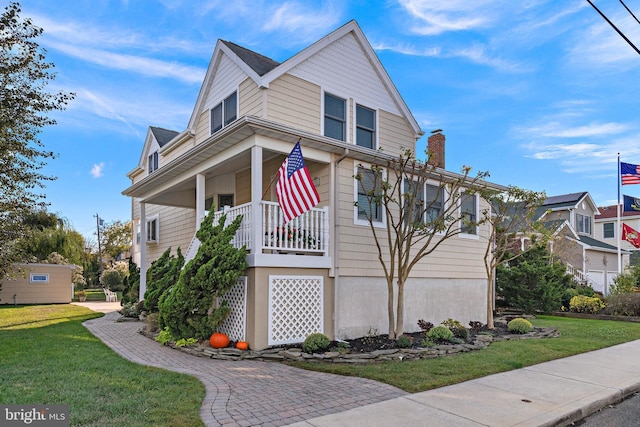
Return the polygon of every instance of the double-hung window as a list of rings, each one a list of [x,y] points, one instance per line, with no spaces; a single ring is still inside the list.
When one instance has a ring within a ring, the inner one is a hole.
[[[156,151],[154,152],[148,156],[148,173],[150,174],[156,170],[158,169],[159,165],[158,156],[158,152]]]
[[[445,225],[441,223],[442,221],[444,206],[445,190],[442,186],[429,184],[426,184],[425,219],[427,226],[432,227],[436,226],[441,227]]]
[[[213,134],[237,119],[237,92],[233,92],[233,93],[211,109],[211,134]]]
[[[159,239],[159,216],[155,214],[155,216],[147,219],[146,224],[147,230],[146,239],[147,243],[158,243]]]
[[[325,92],[324,101],[324,135],[338,140],[345,141],[346,139],[346,100],[329,94]]]
[[[375,111],[360,105],[356,105],[356,145],[372,149],[376,149],[376,122]]]
[[[375,172],[364,167],[358,167],[358,172],[359,179],[356,179],[355,183],[357,187],[357,219],[366,221],[379,222],[383,222],[381,201],[376,196],[381,190],[381,176],[376,177]]]
[[[477,197],[474,193],[464,192],[461,196],[460,200],[461,218],[461,233],[471,235],[477,235],[477,219],[478,215],[477,210]]]
[[[410,214],[411,206],[412,201],[414,205],[413,220],[415,223],[419,223],[423,222],[424,204],[424,189],[419,187],[417,182],[406,179],[404,181],[404,208],[405,214],[404,219],[406,221]]]
[[[591,234],[591,217],[586,215],[578,214],[576,214],[577,229],[578,233],[589,234]]]
[[[615,234],[614,230],[615,230],[613,222],[606,222],[608,223],[603,223],[603,237],[606,238],[614,238]]]

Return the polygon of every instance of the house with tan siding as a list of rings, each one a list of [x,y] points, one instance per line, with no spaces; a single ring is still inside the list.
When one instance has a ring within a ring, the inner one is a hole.
[[[39,304],[68,303],[72,301],[74,292],[72,280],[72,276],[75,266],[71,265],[30,263],[31,264],[13,264],[11,272],[8,277],[3,280],[0,290],[0,304]]]
[[[227,213],[227,219],[244,216],[233,244],[247,247],[248,271],[225,297],[233,312],[222,329],[236,340],[247,340],[254,349],[303,341],[309,333],[323,332],[332,338],[346,339],[365,335],[372,331],[387,332],[387,287],[370,228],[354,204],[358,197],[358,184],[354,177],[361,167],[384,163],[406,148],[415,150],[416,143],[424,134],[356,22],[350,22],[281,63],[223,39],[217,42],[189,123],[181,132],[150,127],[139,161],[128,175],[132,183],[122,194],[131,197],[135,235],[132,253],[141,270],[141,295],[145,295],[147,267],[168,248],[181,248],[187,260],[194,256],[199,244],[194,235],[209,209]],[[466,233],[459,234],[445,241],[434,254],[421,261],[406,284],[405,329],[416,330],[419,318],[436,323],[452,317],[466,324],[470,320],[486,322],[487,280],[482,257],[487,244],[488,225],[481,225]],[[305,238],[279,239],[277,230],[283,227],[282,213],[278,205],[273,178],[298,140],[308,169],[320,196],[319,205],[284,226],[304,231]],[[489,205],[474,194],[472,202],[476,217]],[[461,177],[442,168],[440,173]],[[498,190],[504,187],[484,183]]]
[[[598,207],[588,192],[579,192],[548,197],[541,206],[539,220],[553,225],[556,230],[556,238],[551,243],[550,248],[551,252],[566,264],[569,272],[573,274],[578,282],[588,284],[595,290],[603,294],[607,295],[615,277],[629,265],[629,252],[625,246],[618,254],[617,243],[612,239],[603,239],[602,229],[604,220],[603,215],[607,210]]]

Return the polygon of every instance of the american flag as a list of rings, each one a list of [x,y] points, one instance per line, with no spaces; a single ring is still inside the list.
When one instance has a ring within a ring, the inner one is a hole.
[[[633,184],[640,184],[640,165],[638,165],[621,162],[620,164],[621,182],[622,185]]]
[[[309,210],[318,204],[320,200],[319,196],[312,179],[305,164],[302,154],[299,142],[298,141],[291,152],[285,160],[278,172],[279,176],[276,190],[278,201],[284,215],[284,222],[286,223]]]

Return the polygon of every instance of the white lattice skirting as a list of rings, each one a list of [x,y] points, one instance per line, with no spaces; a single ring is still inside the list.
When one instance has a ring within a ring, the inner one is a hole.
[[[225,294],[222,300],[227,302],[231,310],[230,315],[218,330],[228,335],[231,340],[236,341],[246,341],[246,300],[247,276],[241,276],[234,287]]]
[[[309,334],[317,332],[324,332],[323,325],[323,276],[269,276],[269,325],[268,346],[302,342]]]

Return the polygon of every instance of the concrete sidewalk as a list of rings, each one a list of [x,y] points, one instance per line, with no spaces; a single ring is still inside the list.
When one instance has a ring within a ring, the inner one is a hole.
[[[640,389],[640,340],[620,345],[415,394],[409,394],[391,386],[360,378],[345,377],[300,370],[275,362],[240,362],[218,361],[186,355],[159,344],[139,334],[140,324],[133,322],[116,323],[118,303],[91,302],[78,304],[109,314],[102,318],[89,320],[84,324],[90,331],[123,357],[138,363],[191,374],[199,378],[208,390],[201,411],[201,417],[207,426],[276,426],[289,425],[299,427],[350,426],[417,426],[442,427],[459,426],[563,426],[568,425],[610,404],[616,403]]]
[[[640,341],[634,341],[612,347],[486,377],[446,387],[409,395],[343,412],[304,421],[291,425],[296,427],[353,426],[427,426],[431,427],[468,426],[563,426],[568,425],[610,404],[616,403],[640,389]]]

